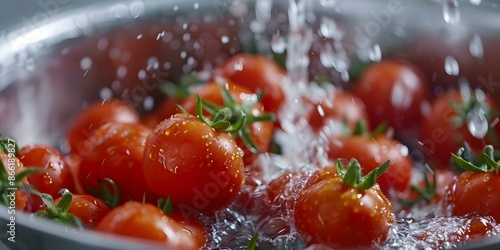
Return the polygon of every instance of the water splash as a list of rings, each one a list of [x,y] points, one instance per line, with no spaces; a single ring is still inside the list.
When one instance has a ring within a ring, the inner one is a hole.
[[[281,54],[286,50],[286,39],[283,37],[278,33],[277,33],[273,35],[271,42],[271,48],[274,53]]]
[[[370,49],[368,53],[369,59],[374,62],[378,62],[381,61],[382,57],[381,49],[379,45],[380,44],[374,44]]]

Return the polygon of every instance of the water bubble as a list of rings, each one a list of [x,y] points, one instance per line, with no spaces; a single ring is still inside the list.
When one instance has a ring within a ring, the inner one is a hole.
[[[443,3],[443,9],[442,7],[443,13],[443,17],[446,23],[447,23],[451,25],[455,25],[459,23],[460,21],[460,13],[458,0],[444,0]]]
[[[105,87],[100,90],[99,95],[102,100],[106,100],[112,98],[113,94],[112,90],[106,87]]]
[[[479,6],[481,4],[481,0],[469,0],[472,5]]]
[[[322,20],[320,26],[320,30],[319,30],[321,35],[326,38],[331,38],[335,40],[341,40],[343,37],[343,33],[339,28],[335,21],[333,19],[329,18],[322,18]]]
[[[135,1],[130,4],[130,13],[133,18],[136,18],[143,14],[145,10],[145,6],[143,2],[141,1]]]
[[[173,11],[178,11],[179,7],[178,5],[174,5],[173,7]]]
[[[228,36],[223,36],[221,37],[221,41],[224,45],[225,44],[229,43],[230,39]]]
[[[271,48],[275,53],[280,54],[284,52],[286,48],[286,39],[279,35],[281,34],[278,33],[276,34],[274,34],[271,41]]]
[[[147,111],[151,111],[154,107],[154,98],[151,96],[147,96],[144,98],[143,105],[144,109]]]
[[[459,65],[458,63],[453,56],[447,56],[445,59],[444,67],[445,71],[448,75],[455,76],[457,76],[459,73]]]
[[[471,40],[469,44],[469,50],[472,56],[476,57],[474,58],[482,59],[483,57],[484,51],[482,42],[480,36],[477,34],[475,34]]]
[[[199,3],[197,2],[196,3],[195,2],[193,6],[195,10],[199,9]]]
[[[488,131],[489,127],[488,120],[486,119],[485,112],[480,106],[475,106],[472,110],[468,112],[467,117],[467,127],[470,133],[476,138],[481,139],[485,137]]]
[[[85,71],[89,70],[92,66],[92,59],[89,57],[85,57],[80,60],[80,68]]]
[[[374,62],[379,62],[381,60],[382,56],[381,49],[379,45],[380,44],[376,44],[372,46],[372,47],[369,51],[368,55],[370,60]]]

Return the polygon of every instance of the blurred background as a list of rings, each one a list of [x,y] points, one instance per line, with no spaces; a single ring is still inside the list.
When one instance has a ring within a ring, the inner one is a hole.
[[[66,8],[71,6],[84,5],[102,1],[94,0],[87,0],[83,1],[73,0],[0,0],[0,32],[4,32],[20,25],[32,24],[43,19],[48,15],[53,16],[61,12]]]

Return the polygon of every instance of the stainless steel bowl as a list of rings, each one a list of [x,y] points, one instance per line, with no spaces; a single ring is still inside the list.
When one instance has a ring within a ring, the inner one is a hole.
[[[159,96],[158,81],[177,79],[181,74],[203,69],[209,73],[212,64],[220,63],[231,55],[253,48],[263,53],[272,53],[271,45],[277,46],[271,37],[278,32],[283,38],[289,34],[288,1],[216,0],[212,1],[180,0],[163,1],[147,0],[139,1],[104,2],[74,9],[68,9],[35,25],[14,27],[0,42],[0,132],[15,138],[21,145],[37,142],[56,145],[64,151],[67,146],[63,138],[67,125],[87,103],[96,99],[113,97],[125,99],[144,113],[153,107]],[[460,1],[457,10],[451,6],[443,18],[443,4],[439,1],[415,1],[324,0],[307,2],[313,11],[305,17],[314,32],[315,41],[311,45],[309,75],[326,74],[340,81],[343,76],[336,67],[325,68],[320,55],[324,53],[322,44],[332,40],[322,32],[320,23],[326,18],[334,20],[341,31],[346,60],[353,61],[355,57],[365,58],[396,57],[411,60],[424,70],[430,82],[435,85],[436,93],[456,83],[460,77],[466,77],[473,86],[480,87],[500,100],[500,31],[500,11],[494,3],[483,2],[477,6],[466,1]],[[16,213],[16,243],[7,241],[9,214],[3,205],[0,209],[0,239],[14,249],[153,249],[161,246],[128,239],[119,239],[91,232],[75,232],[52,222],[39,220],[22,213]],[[462,248],[497,249],[500,245],[500,239],[494,238]],[[447,56],[453,56],[452,67],[459,64],[459,71],[444,67]],[[136,65],[123,69],[133,61],[137,61]],[[273,4],[269,10],[265,4]]]

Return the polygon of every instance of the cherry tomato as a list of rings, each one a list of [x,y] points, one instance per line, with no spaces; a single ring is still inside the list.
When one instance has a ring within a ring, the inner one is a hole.
[[[329,137],[327,153],[330,159],[335,160],[339,158],[343,158],[349,160],[353,158],[357,159],[363,168],[362,170],[363,174],[367,174],[374,169],[387,160],[391,160],[389,169],[381,176],[377,180],[381,190],[388,196],[391,190],[402,192],[408,188],[411,180],[413,166],[408,151],[407,147],[395,140],[391,139],[384,135],[380,135],[373,138],[361,135],[353,136]]]
[[[228,80],[236,84],[247,88],[255,93],[262,91],[264,95],[262,99],[263,106],[266,111],[276,113],[285,101],[285,97],[283,87],[283,83],[286,72],[278,65],[273,61],[262,55],[239,54],[227,60],[214,71],[215,79],[222,78],[223,80]]]
[[[251,137],[256,147],[262,152],[268,152],[269,150],[271,140],[273,131],[273,124],[269,121],[262,121],[260,122],[255,122],[251,123],[249,128]],[[204,100],[219,105],[224,105],[221,87],[217,82],[211,82],[207,84],[194,89],[193,91],[195,95],[199,95]],[[229,83],[227,84],[229,92],[237,103],[243,103],[251,98],[254,98],[253,93],[246,89],[237,85]],[[255,159],[257,155],[251,152],[241,139],[242,138],[237,138],[236,140],[239,147],[242,148],[244,153],[243,158],[245,165],[250,165]],[[182,107],[190,114],[196,114],[196,106],[197,98],[193,96],[188,98],[182,103]],[[250,110],[251,115],[258,116],[264,113],[263,107],[260,103],[256,103]]]
[[[294,212],[295,224],[298,230],[310,236],[310,244],[320,243],[330,247],[352,247],[371,246],[374,244],[384,243],[388,235],[388,232],[394,221],[394,216],[392,213],[392,205],[377,185],[365,190],[361,190],[345,185],[340,177],[331,177],[317,183],[302,191],[297,201],[296,207]]]
[[[493,144],[497,146],[498,142],[495,143],[488,135],[483,138],[477,138],[473,136],[469,130],[467,125],[463,124],[458,126],[454,124],[455,120],[460,116],[457,110],[452,105],[453,101],[457,104],[463,103],[461,95],[459,91],[450,91],[434,100],[431,107],[431,111],[423,119],[421,125],[419,143],[425,155],[431,159],[437,168],[449,168],[451,156],[451,153],[456,153],[459,148],[466,142],[474,153],[482,150],[486,144]],[[493,129],[491,126],[497,118],[493,115],[484,114],[488,121],[487,128],[496,131],[497,135],[500,134],[500,125],[497,124]],[[499,109],[500,105],[488,96],[486,96],[486,100],[481,104],[490,109]]]
[[[427,84],[424,75],[415,67],[411,64],[404,61],[386,60],[378,63],[371,64],[362,75],[353,90],[354,94],[365,102],[368,115],[370,119],[370,124],[375,127],[385,121],[395,129],[396,133],[401,133],[415,126],[422,117],[421,106],[428,96]]]
[[[171,218],[180,224],[190,236],[195,241],[197,249],[201,249],[201,248],[205,247],[208,242],[208,238],[207,231],[200,221],[193,216],[185,215],[177,211],[173,211],[172,213],[168,215]]]
[[[191,237],[189,233],[185,231],[181,225],[171,218],[166,215],[157,207],[150,204],[145,204],[131,201],[113,209],[110,213],[103,218],[97,226],[97,231],[118,235],[126,236],[164,242],[168,249],[197,249],[195,240]]]
[[[93,103],[79,114],[72,123],[68,129],[67,137],[72,151],[83,156],[91,153],[92,144],[87,140],[95,129],[97,129],[101,126],[109,122],[135,123],[139,122],[139,116],[136,110],[135,110],[130,106],[122,101],[116,100],[110,101],[98,101]]]
[[[58,193],[63,187],[72,191],[75,189],[74,180],[68,165],[65,161],[64,156],[60,151],[50,146],[41,144],[23,146],[18,153],[18,157],[24,166],[40,168],[45,170],[41,173],[32,174],[27,176],[30,185],[40,192],[49,194],[54,197],[59,197]],[[43,203],[41,199],[35,195],[31,195],[29,204],[28,205],[30,212],[35,212],[39,210]]]
[[[194,116],[183,114],[177,114],[159,124],[150,137],[147,139],[143,162],[145,179],[151,190],[159,196],[164,198],[170,196],[174,205],[178,207],[180,212],[205,213],[213,212],[226,206],[235,198],[241,187],[244,176],[243,162],[240,149],[234,140],[226,133],[220,132],[200,121]]]
[[[144,197],[148,202],[155,202],[157,198],[149,188],[146,182],[143,170],[142,161],[146,139],[151,133],[151,129],[139,124],[129,124],[112,122],[104,125],[94,132],[92,136],[88,139],[92,143],[93,147],[91,153],[86,156],[82,157],[78,171],[78,178],[82,186],[89,192],[89,188],[99,190],[99,182],[107,178],[113,180],[118,186],[120,193],[120,201],[123,203],[131,199],[137,201],[142,201]]]
[[[443,204],[445,209],[451,209],[451,214],[459,216],[472,214],[473,215],[492,216],[498,223],[500,220],[500,197],[499,193],[500,187],[500,175],[495,173],[471,172],[467,171],[460,174],[454,182],[450,185],[445,194]]]
[[[332,122],[334,126],[338,124],[342,126],[345,121],[348,129],[354,130],[356,123],[360,120],[369,121],[363,101],[352,94],[348,92],[338,91],[334,91],[331,98],[322,100],[315,102],[311,101],[313,107],[310,114],[309,121],[310,126],[316,131],[319,131]],[[344,131],[338,131],[341,133]]]
[[[84,225],[87,229],[91,229],[95,228],[98,224],[110,211],[107,205],[99,199],[96,198],[89,195],[73,195],[73,199],[67,212],[73,215],[79,219]],[[56,205],[60,202],[61,198],[60,196],[58,199],[54,200],[54,204]]]
[[[10,186],[5,185],[4,189],[0,190],[3,197],[2,200],[6,198],[7,205],[9,208],[14,207],[19,210],[23,211],[27,209],[27,207],[29,200],[29,195],[22,189],[18,188],[14,191],[5,190]],[[7,172],[8,176],[12,176],[17,174],[25,170],[23,165],[18,158],[12,155],[7,154],[0,150],[0,160],[4,167]],[[13,184],[17,184],[21,187],[29,183],[26,177],[25,177],[20,180],[17,180],[13,183],[8,179],[0,181],[4,183]],[[11,197],[15,197],[13,202]],[[14,194],[14,196],[11,195]]]

